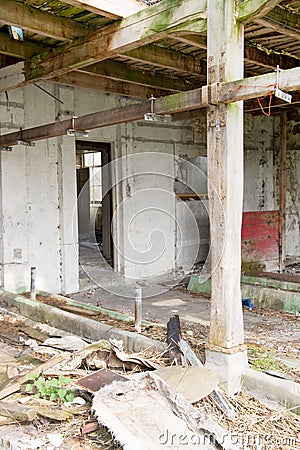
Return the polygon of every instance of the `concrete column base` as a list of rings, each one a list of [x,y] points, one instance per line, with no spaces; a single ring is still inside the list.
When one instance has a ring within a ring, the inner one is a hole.
[[[233,395],[240,391],[241,387],[242,378],[242,374],[246,369],[248,365],[247,352],[246,348],[242,346],[242,349],[234,353],[225,353],[221,351],[217,351],[208,349],[205,350],[206,358],[205,367],[215,372],[219,378],[219,381],[221,385],[229,395]]]

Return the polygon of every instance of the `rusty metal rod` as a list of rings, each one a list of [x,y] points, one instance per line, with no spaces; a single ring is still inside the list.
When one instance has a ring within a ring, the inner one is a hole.
[[[140,333],[141,332],[142,318],[142,289],[140,288],[136,288],[135,291],[135,331],[139,332]]]

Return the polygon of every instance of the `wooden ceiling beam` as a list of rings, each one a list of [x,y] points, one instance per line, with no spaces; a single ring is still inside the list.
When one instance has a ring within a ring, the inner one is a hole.
[[[160,3],[154,5],[118,22],[108,25],[100,30],[93,33],[85,39],[81,39],[70,46],[64,46],[56,56],[36,57],[27,62],[25,70],[26,74],[26,80],[31,81],[50,78],[61,75],[73,69],[77,69],[100,61],[114,57],[120,53],[126,52],[145,44],[159,40],[179,28],[187,21],[194,21],[199,17],[199,30],[204,31],[206,28],[206,19],[201,18],[206,10],[206,0],[185,0],[183,3],[182,0],[165,0]]]
[[[33,7],[11,0],[0,0],[0,25],[11,25],[16,26],[33,33],[49,37],[61,41],[69,41],[81,36],[85,36],[91,31],[80,24],[68,19],[56,16]]]
[[[184,91],[198,87],[199,87],[200,80],[197,87],[196,82],[192,83],[183,79],[177,78],[172,78],[164,75],[149,71],[137,70],[133,69],[122,63],[109,60],[108,60],[89,66],[79,69],[80,72],[89,73],[118,81],[123,81],[140,85],[168,90],[174,92]]]
[[[245,44],[244,52],[244,56],[245,62],[261,66],[267,68],[272,69],[276,69],[278,64],[282,69],[288,69],[299,66],[299,61],[297,58],[293,58],[287,55],[279,54],[268,54],[262,50]]]
[[[117,0],[101,0],[101,2],[94,0],[64,0],[64,2],[75,7],[83,9],[105,17],[113,19],[118,19],[129,16],[141,10],[146,8],[146,5],[136,0],[127,0],[123,1]]]
[[[206,50],[207,48],[207,40],[206,36],[194,34],[180,33],[173,33],[170,37],[170,38],[188,45],[190,45],[197,48]]]
[[[90,73],[83,73],[74,71],[54,78],[50,81],[67,85],[80,87],[97,90],[108,93],[117,94],[124,96],[126,96],[146,99],[152,96],[157,97],[163,97],[170,94],[170,90],[163,89],[156,87],[143,86],[138,84],[130,83],[124,81],[111,79]]]
[[[9,35],[0,32],[0,54],[2,54],[11,56],[22,59],[30,58],[31,56],[39,54],[44,51],[49,49],[49,47],[42,44],[37,44],[31,41],[26,41],[22,42],[17,40],[12,39]]]
[[[195,75],[206,75],[207,68],[206,67],[206,61],[196,57],[178,52],[155,45],[147,45],[135,49],[120,55],[131,59],[138,62],[154,65],[154,66],[166,69],[173,69],[177,71],[189,73]]]
[[[71,128],[74,121],[74,129],[81,130],[99,128],[133,121],[143,119],[145,113],[149,112],[149,102],[143,102],[137,104],[89,114],[72,120],[71,119],[40,126],[16,132],[10,133],[0,136],[0,146],[12,146],[17,144],[19,140],[27,141],[29,142],[58,136],[66,134],[67,129]],[[218,103],[229,103],[237,101],[245,100],[266,95],[270,92],[270,88],[274,83],[274,73],[272,73],[240,80],[218,84],[216,95]],[[154,102],[154,109],[157,114],[172,114],[201,108],[205,108],[209,106],[209,85],[198,89],[179,93],[156,99]],[[300,67],[280,72],[280,87],[286,91],[296,91],[300,89]]]
[[[300,15],[294,14],[288,10],[280,7],[277,7],[267,13],[264,17],[254,18],[255,23],[270,28],[275,31],[284,35],[284,36],[288,36],[294,39],[300,40]]]
[[[238,0],[236,7],[236,19],[242,21],[246,22],[251,20],[256,17],[257,18],[269,13],[273,8],[279,4],[283,0]]]
[[[271,107],[270,105],[271,115],[275,114],[284,108],[292,111],[291,116],[299,117],[298,109],[300,105],[300,93],[297,92],[292,94],[292,103],[288,104],[274,97],[273,96]],[[172,115],[172,120],[173,122],[185,120],[194,119],[200,118],[203,113],[203,109],[195,109],[190,111],[185,111],[173,114]],[[258,103],[257,99],[251,99],[244,102],[244,113],[262,113],[261,109]],[[267,103],[270,100],[266,99]]]
[[[299,66],[299,61],[297,58],[293,58],[287,55],[279,54],[269,54],[255,47],[245,44],[244,49],[244,57],[245,61],[252,64],[256,64],[267,68],[274,69],[279,65],[282,69],[287,69]],[[187,44],[203,49],[207,49],[206,41],[206,37],[198,35],[188,34],[190,35],[172,34],[170,37]]]

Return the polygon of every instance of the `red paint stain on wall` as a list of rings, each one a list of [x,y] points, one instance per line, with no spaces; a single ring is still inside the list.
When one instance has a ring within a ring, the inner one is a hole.
[[[243,261],[252,262],[260,262],[279,259],[279,211],[275,210],[273,211],[267,211],[243,212],[242,232],[242,257]]]

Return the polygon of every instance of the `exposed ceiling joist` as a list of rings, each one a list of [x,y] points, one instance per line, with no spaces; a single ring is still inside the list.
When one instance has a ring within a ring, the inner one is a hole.
[[[143,119],[145,113],[149,112],[149,102],[143,102],[138,104],[128,106],[90,114],[71,120],[71,119],[40,126],[0,136],[0,146],[11,146],[16,145],[18,141],[34,141],[64,135],[73,124],[75,129],[80,130],[99,128],[132,121],[136,120]],[[245,100],[268,94],[270,87],[274,82],[275,73],[272,73],[226,83],[219,83],[217,91],[217,101],[220,103],[229,103],[233,101],[238,101]],[[156,114],[173,114],[179,112],[202,108],[209,106],[208,99],[209,95],[209,85],[202,88],[175,94],[157,99],[154,106]],[[287,91],[299,90],[300,86],[300,67],[280,72],[280,87]]]
[[[255,18],[254,19],[255,22],[266,27],[268,27],[286,36],[288,36],[294,39],[300,40],[300,15],[293,13],[286,9],[280,7],[276,7],[271,11],[263,17]]]
[[[245,45],[244,52],[244,58],[246,62],[257,65],[267,68],[271,69],[275,69],[279,64],[280,68],[287,69],[299,66],[299,60],[286,55],[280,54],[268,54],[265,52],[254,47],[248,46],[250,45]]]
[[[162,69],[169,69],[197,76],[206,76],[206,61],[200,59],[190,55],[186,55],[182,53],[163,48],[155,45],[146,45],[128,52],[122,56],[137,62],[149,64]],[[50,48],[42,44],[37,44],[33,42],[27,41],[22,42],[14,40],[4,33],[0,33],[0,53],[22,59],[30,58],[32,56],[42,53]]]
[[[285,69],[296,67],[300,62],[298,60],[287,55],[275,54],[270,54],[252,46],[245,44],[244,51],[244,55],[245,61],[254,64],[268,68],[272,69],[277,67],[277,65]],[[203,49],[207,49],[206,37],[192,34],[186,35],[176,34],[176,33],[169,36],[181,42]]]
[[[152,95],[156,97],[162,97],[170,94],[170,90],[161,89],[154,86],[150,87],[118,80],[116,80],[89,73],[75,72],[62,75],[51,80],[55,82],[71,86],[77,86],[97,90],[108,93],[117,94],[125,96],[147,99],[151,97]]]
[[[152,95],[158,97],[167,95],[173,93],[195,88],[195,84],[190,84],[181,79],[160,76],[156,74],[152,76],[147,74],[127,68],[124,64],[106,60],[102,66],[102,63],[76,71],[70,72],[66,74],[53,78],[52,81],[73,86],[79,86],[99,90],[106,92],[135,97],[144,98],[148,98]],[[24,67],[24,63],[22,62],[6,67],[0,70],[0,91],[3,91],[19,87],[25,84]]]
[[[236,16],[237,20],[246,21],[250,21],[253,17],[257,18],[263,16],[273,9],[277,5],[282,1],[280,0],[238,0],[236,7]]]
[[[29,41],[20,42],[20,41],[12,39],[9,35],[0,32],[0,53],[6,55],[12,56],[18,58],[24,59],[29,58],[34,55],[41,53],[50,48],[41,44],[37,44],[33,42]]]
[[[78,70],[81,72],[89,73],[118,81],[123,81],[146,86],[169,90],[173,92],[178,92],[196,88],[196,83],[191,84],[183,79],[166,77],[157,73],[132,69],[122,63],[109,60],[107,60],[91,66],[88,66]]]
[[[206,20],[201,18],[206,9],[206,0],[187,0],[183,3],[182,0],[166,0],[134,15],[107,26],[93,33],[84,40],[80,39],[77,45],[65,46],[57,56],[32,58],[26,65],[26,79],[33,81],[38,79],[49,78],[61,75],[67,72],[71,69],[75,69],[98,62],[102,60],[111,58],[122,52],[126,52],[145,44],[156,41],[174,31],[188,20],[193,22],[199,17],[199,30],[203,32],[206,28]]]
[[[126,0],[122,1],[118,0],[101,0],[101,3],[97,0],[64,0],[64,3],[92,12],[99,15],[107,17],[113,19],[117,19],[129,16],[145,8],[146,5],[136,0]]]
[[[171,38],[178,41],[191,46],[196,47],[200,49],[207,49],[207,40],[206,36],[203,36],[195,34],[175,33],[174,33],[169,37]]]
[[[80,24],[68,19],[56,16],[33,7],[20,3],[18,3],[13,0],[0,0],[0,25],[11,25],[16,26],[28,31],[62,41],[70,41],[80,36],[84,36],[90,32],[90,30]]]
[[[123,56],[128,57],[134,61],[151,64],[161,68],[169,69],[173,69],[180,72],[185,72],[197,75],[206,75],[206,62],[198,58],[178,52],[160,47],[156,45],[146,45],[127,52]]]

